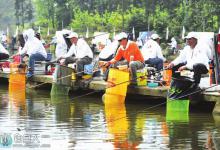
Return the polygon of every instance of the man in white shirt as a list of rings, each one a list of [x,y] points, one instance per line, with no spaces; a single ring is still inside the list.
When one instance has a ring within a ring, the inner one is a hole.
[[[99,60],[102,61],[110,61],[113,57],[115,55],[116,51],[117,50],[119,46],[119,42],[116,40],[114,41],[108,45],[103,48],[103,49],[99,54]]]
[[[212,60],[211,50],[208,46],[202,43],[198,43],[198,39],[196,34],[195,32],[191,32],[185,37],[187,41],[187,46],[184,47],[184,48],[178,57],[168,65],[168,68],[172,68],[173,73],[173,77],[177,77],[178,75],[176,72],[177,70],[180,71],[188,69],[188,70],[192,70],[194,73],[194,79],[196,84],[200,84],[201,74],[205,74],[208,73],[209,67],[209,62],[211,58]]]
[[[29,67],[27,75],[28,78],[33,76],[34,72],[34,67],[35,61],[45,61],[45,60],[47,57],[47,53],[41,41],[35,37],[34,30],[32,29],[27,29],[23,34],[25,41],[26,41],[24,47],[17,53],[24,56],[25,55],[29,57]]]
[[[64,64],[67,66],[68,64],[72,63],[76,63],[77,78],[80,79],[82,78],[83,73],[84,69],[84,65],[90,64],[91,63],[93,58],[93,54],[91,49],[85,40],[81,39],[78,38],[78,34],[74,32],[73,32],[66,38],[70,38],[70,40],[72,43],[72,44],[68,52],[63,56],[60,59],[65,58]]]
[[[149,64],[155,66],[157,70],[162,70],[163,68],[163,63],[166,59],[163,57],[161,48],[159,44],[159,42],[160,38],[158,34],[152,34],[151,39],[148,40],[144,45],[141,50],[143,56],[145,61],[145,64]]]
[[[55,55],[57,59],[58,59],[66,54],[67,54],[68,51],[70,47],[69,48],[65,40],[64,36],[68,35],[72,32],[69,30],[64,29],[61,31],[56,31],[56,44]]]

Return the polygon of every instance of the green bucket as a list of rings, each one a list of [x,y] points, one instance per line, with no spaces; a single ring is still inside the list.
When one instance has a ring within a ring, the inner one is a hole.
[[[62,95],[68,95],[69,91],[70,91],[70,87],[68,86],[58,84],[54,83],[53,82],[51,90],[50,95],[57,95],[55,96]]]
[[[189,110],[189,99],[181,100],[176,100],[175,98],[175,100],[167,98],[167,108],[166,106],[168,112],[169,111],[177,111],[188,112]]]
[[[166,120],[169,121],[186,122],[190,121],[189,120],[189,100],[185,99],[187,100],[175,100],[167,99],[166,114]]]

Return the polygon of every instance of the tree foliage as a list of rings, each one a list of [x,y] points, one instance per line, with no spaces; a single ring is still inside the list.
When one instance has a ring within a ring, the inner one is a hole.
[[[84,33],[88,27],[90,31],[104,31],[113,32],[114,28],[119,31],[124,30],[131,33],[133,26],[135,29],[136,33],[145,30],[153,30],[157,32],[162,36],[165,36],[166,28],[169,27],[170,33],[173,36],[177,36],[181,35],[182,26],[185,26],[187,31],[206,31],[217,32],[220,24],[220,12],[219,8],[220,2],[219,0],[148,0],[120,0],[122,1],[114,0],[35,0],[34,2],[36,9],[37,24],[44,25],[46,24],[56,29],[69,28],[73,28],[75,31]]]
[[[33,18],[33,10],[32,1],[30,0],[15,0],[15,8],[16,24],[18,25],[22,25],[23,29],[24,27],[25,22],[32,22]]]

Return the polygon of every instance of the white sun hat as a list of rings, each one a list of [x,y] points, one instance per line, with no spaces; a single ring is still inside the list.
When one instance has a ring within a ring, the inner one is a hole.
[[[75,32],[71,32],[69,36],[66,37],[69,38],[74,38],[72,37],[78,38],[78,34]]]
[[[120,40],[128,38],[128,35],[124,32],[119,33],[118,35],[116,35],[115,39],[116,37],[116,40],[120,41]]]
[[[161,39],[161,37],[157,34],[152,34],[151,37],[151,39],[155,40],[156,39]]]
[[[198,39],[198,38],[195,32],[189,32],[187,36],[184,38],[187,39],[193,38]]]

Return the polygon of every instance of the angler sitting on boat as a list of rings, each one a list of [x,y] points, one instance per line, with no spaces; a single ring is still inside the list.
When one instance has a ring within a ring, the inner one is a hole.
[[[166,59],[163,56],[161,48],[159,44],[160,38],[158,34],[152,34],[151,39],[148,40],[144,45],[141,50],[143,56],[145,61],[145,64],[150,64],[148,65],[156,66],[154,67],[158,70],[162,70],[163,68],[163,63]]]
[[[27,29],[23,34],[25,41],[26,41],[24,46],[21,50],[20,49],[16,55],[22,55],[29,56],[28,67],[27,77],[32,77],[34,73],[34,69],[35,61],[45,61],[45,60],[47,57],[47,53],[41,41],[35,37],[34,30],[32,29]]]
[[[104,47],[100,53],[99,54],[99,61],[109,61],[113,58],[115,54],[117,49],[118,49],[119,45],[118,40],[116,40],[114,41],[108,45]]]
[[[181,52],[179,56],[173,61],[168,65],[168,68],[172,68],[172,73],[173,77],[177,77],[179,76],[179,72],[185,70],[192,70],[194,73],[193,77],[197,86],[200,83],[201,75],[201,74],[205,74],[208,73],[210,59],[212,59],[211,50],[206,44],[199,42],[198,43],[198,38],[195,32],[191,32],[184,38],[186,38],[187,44]],[[177,72],[178,70],[178,74]]]
[[[5,49],[1,43],[0,44],[0,61],[3,60],[5,60],[9,58],[9,52]]]
[[[144,59],[136,43],[132,41],[128,40],[128,36],[126,33],[122,32],[117,37],[118,42],[119,40],[120,46],[119,48],[118,48],[116,56],[110,61],[107,62],[103,65],[108,66],[110,65],[115,68],[119,66],[120,65],[127,65],[129,66],[129,70],[131,74],[131,86],[136,86],[137,84],[137,77],[136,73],[138,69],[140,69],[144,68]]]
[[[62,64],[68,66],[68,64],[76,63],[76,68],[77,74],[76,72],[77,78],[78,79],[82,79],[84,69],[84,65],[86,65],[92,63],[93,55],[91,48],[89,46],[86,41],[80,38],[79,40],[78,35],[78,34],[74,32],[73,32],[66,38],[69,38],[72,43],[72,44],[69,50],[65,55],[60,57],[59,59],[65,59],[64,63]]]
[[[62,64],[65,60],[66,59],[62,59],[60,58],[64,58],[67,53],[68,53],[69,49],[70,48],[72,44],[68,44],[65,39],[64,37],[70,36],[68,35],[72,32],[69,30],[64,29],[61,31],[56,31],[55,40],[51,41],[55,43],[56,43],[55,54],[56,59]]]

